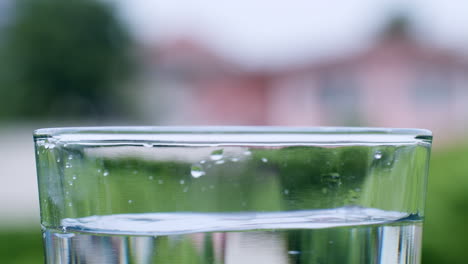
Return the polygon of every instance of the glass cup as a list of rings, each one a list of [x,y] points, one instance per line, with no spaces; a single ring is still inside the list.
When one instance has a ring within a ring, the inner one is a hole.
[[[93,127],[87,128],[61,128],[39,129],[34,134],[46,263],[159,263],[163,264],[260,263],[282,264],[287,263],[420,263],[422,225],[428,167],[432,136],[430,131],[415,129],[347,128],[224,127]]]

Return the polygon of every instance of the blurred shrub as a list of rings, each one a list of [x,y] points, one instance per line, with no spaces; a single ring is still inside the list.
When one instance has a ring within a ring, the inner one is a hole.
[[[131,41],[125,29],[118,20],[112,8],[101,1],[87,0],[62,1],[58,0],[21,0],[16,3],[15,13],[5,31],[0,53],[0,91],[3,95],[0,99],[0,119],[23,117],[27,118],[52,117],[83,117],[92,115],[96,117],[107,116],[116,112],[119,107],[118,84],[130,76],[132,62],[130,54]]]

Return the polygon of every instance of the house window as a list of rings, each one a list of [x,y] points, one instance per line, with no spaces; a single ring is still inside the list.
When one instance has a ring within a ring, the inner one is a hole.
[[[358,81],[355,75],[350,72],[344,71],[338,71],[340,72],[324,73],[320,78],[318,95],[319,97],[319,102],[325,111],[325,114],[327,118],[327,123],[334,125],[359,125],[361,117],[359,111],[360,95],[358,87]]]

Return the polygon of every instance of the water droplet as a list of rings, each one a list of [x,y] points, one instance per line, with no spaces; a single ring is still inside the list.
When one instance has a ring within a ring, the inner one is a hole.
[[[300,254],[300,251],[290,250],[292,251],[288,251],[288,254],[292,255],[296,255]]]
[[[381,159],[383,155],[382,154],[380,151],[376,151],[374,154],[374,158],[377,159]]]
[[[68,158],[68,160],[73,160],[73,155],[69,155]]]
[[[284,192],[285,195],[288,195],[289,194],[289,190],[287,189],[285,189]]]
[[[158,184],[163,184],[165,182],[162,180],[158,180]]]
[[[391,162],[387,162],[387,165],[390,166],[391,164]]]
[[[269,161],[267,160],[269,159],[265,158],[260,159],[263,161],[261,162],[267,163]]]
[[[70,168],[73,166],[71,164],[67,162],[65,165],[65,168]]]
[[[62,160],[59,158],[56,160],[57,162],[58,163]]]
[[[130,204],[134,202],[132,200],[128,200],[129,205]]]
[[[191,173],[192,177],[197,178],[198,178],[205,175],[205,173],[201,167],[202,166],[192,165],[191,169]]]
[[[72,203],[71,202],[67,204],[69,205],[67,206],[72,207]]]
[[[246,152],[245,150],[243,154],[246,156],[249,156],[253,153],[249,150],[246,150]]]
[[[231,158],[231,161],[234,162],[238,162],[239,160],[240,159],[233,157],[235,158]]]
[[[152,176],[148,176],[149,181],[150,180],[153,180],[155,178]]]
[[[219,160],[215,162],[215,164],[219,164],[218,165],[226,163],[225,162],[225,160]]]
[[[185,182],[184,180],[180,180],[180,184],[182,185],[186,183]]]
[[[97,172],[100,173],[101,173],[101,169],[98,169]]]
[[[105,177],[109,175],[109,173],[106,169],[103,173],[104,178]]]
[[[187,187],[186,186],[183,190],[183,192],[187,192],[189,188]]]
[[[76,175],[73,175],[72,178],[74,180],[78,179],[77,178]]]
[[[70,181],[68,182],[71,187],[73,184],[73,183],[74,182]]]
[[[218,149],[220,150],[216,150],[211,153],[210,158],[213,160],[218,160],[222,159],[223,155],[223,149]]]

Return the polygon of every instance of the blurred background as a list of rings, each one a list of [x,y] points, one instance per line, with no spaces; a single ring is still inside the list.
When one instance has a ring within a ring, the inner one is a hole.
[[[231,1],[199,0],[195,1],[99,0],[0,0],[0,160],[0,258],[2,263],[43,263],[32,137],[32,130],[39,127],[107,125],[242,125],[414,127],[431,129],[435,136],[428,195],[424,236],[423,263],[465,263],[468,256],[465,224],[468,220],[468,52],[468,2],[460,0],[412,0],[287,1],[245,0]]]

